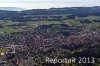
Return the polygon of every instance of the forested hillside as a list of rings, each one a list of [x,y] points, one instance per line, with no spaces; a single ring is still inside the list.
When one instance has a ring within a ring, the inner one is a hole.
[[[75,18],[77,16],[81,17],[85,17],[89,15],[98,16],[100,16],[100,12],[98,11],[100,11],[100,7],[98,6],[96,7],[77,7],[63,8],[58,8],[44,9],[35,9],[31,10],[19,11],[5,11],[1,10],[0,13],[1,16],[0,17],[0,20],[7,20],[22,21],[33,21],[48,20],[54,20],[52,19],[60,20],[65,19],[62,17],[69,18]]]

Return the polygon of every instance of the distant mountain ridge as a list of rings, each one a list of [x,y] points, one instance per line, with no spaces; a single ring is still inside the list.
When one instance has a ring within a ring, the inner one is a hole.
[[[22,11],[27,9],[15,7],[0,7],[0,10],[11,11]]]
[[[14,11],[0,10],[0,15],[3,15],[1,16],[0,16],[0,20],[7,20],[22,21],[32,21],[33,18],[33,21],[37,19],[39,20],[39,19],[43,18],[43,20],[47,19],[49,18],[45,15],[52,15],[50,17],[55,19],[56,17],[59,21],[60,17],[61,19],[64,14],[65,15],[69,17],[67,18],[75,18],[75,16],[80,16],[78,17],[82,16],[80,17],[91,15],[100,16],[100,6],[95,6],[97,7],[72,7],[58,8],[43,9],[36,9],[28,10],[16,11],[12,10]],[[62,16],[52,16],[54,15],[62,15]],[[23,19],[26,17],[27,17],[27,20]],[[43,16],[40,16],[41,15]]]
[[[27,13],[29,14],[30,13],[34,14],[34,15],[54,15],[54,14],[84,14],[84,13],[95,13],[95,12],[100,12],[100,6],[95,6],[95,7],[65,7],[65,8],[50,8],[50,9],[32,9],[32,10],[25,10],[25,11],[22,11],[22,13],[26,13],[27,14]],[[29,12],[29,13],[28,13]]]

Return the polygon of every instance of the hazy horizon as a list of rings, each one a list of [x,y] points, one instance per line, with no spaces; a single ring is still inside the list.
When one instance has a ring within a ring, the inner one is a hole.
[[[43,9],[56,8],[69,7],[87,7],[100,6],[100,0],[83,0],[85,1],[81,0],[0,0],[0,7],[15,7],[27,9]]]

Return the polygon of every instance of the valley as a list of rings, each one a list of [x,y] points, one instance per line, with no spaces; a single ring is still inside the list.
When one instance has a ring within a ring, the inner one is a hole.
[[[30,10],[22,11],[16,12],[18,11],[0,11],[0,53],[0,65],[3,66],[99,66],[100,64],[100,41],[100,11],[99,13],[100,7],[73,7],[71,8],[60,8],[42,9]],[[74,64],[70,64],[62,63],[54,64],[46,63],[46,57],[55,58],[67,58],[76,57],[74,58],[83,57],[94,57],[95,61],[95,63],[83,64],[85,63],[79,64],[77,62]]]

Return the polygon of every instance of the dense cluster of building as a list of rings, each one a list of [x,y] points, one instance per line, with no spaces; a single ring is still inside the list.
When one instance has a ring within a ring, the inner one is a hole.
[[[43,25],[45,26],[40,26],[37,28],[35,28],[33,32],[29,32],[15,33],[0,36],[0,45],[1,43],[0,47],[6,48],[10,51],[4,55],[7,57],[3,58],[9,61],[11,61],[11,63],[22,64],[22,65],[24,64],[28,65],[24,62],[27,62],[29,63],[30,60],[30,63],[39,63],[39,62],[41,63],[45,62],[45,58],[46,56],[53,57],[69,57],[69,55],[71,54],[77,50],[80,52],[87,48],[96,46],[97,45],[100,43],[100,33],[96,31],[92,30],[94,31],[87,29],[89,28],[79,27],[81,28],[77,27],[73,27],[66,25],[47,25],[49,26]],[[38,62],[37,61],[36,59],[38,59]],[[68,53],[71,53],[69,54],[68,56]],[[12,59],[13,61],[10,60]],[[41,61],[44,60],[43,62]]]

